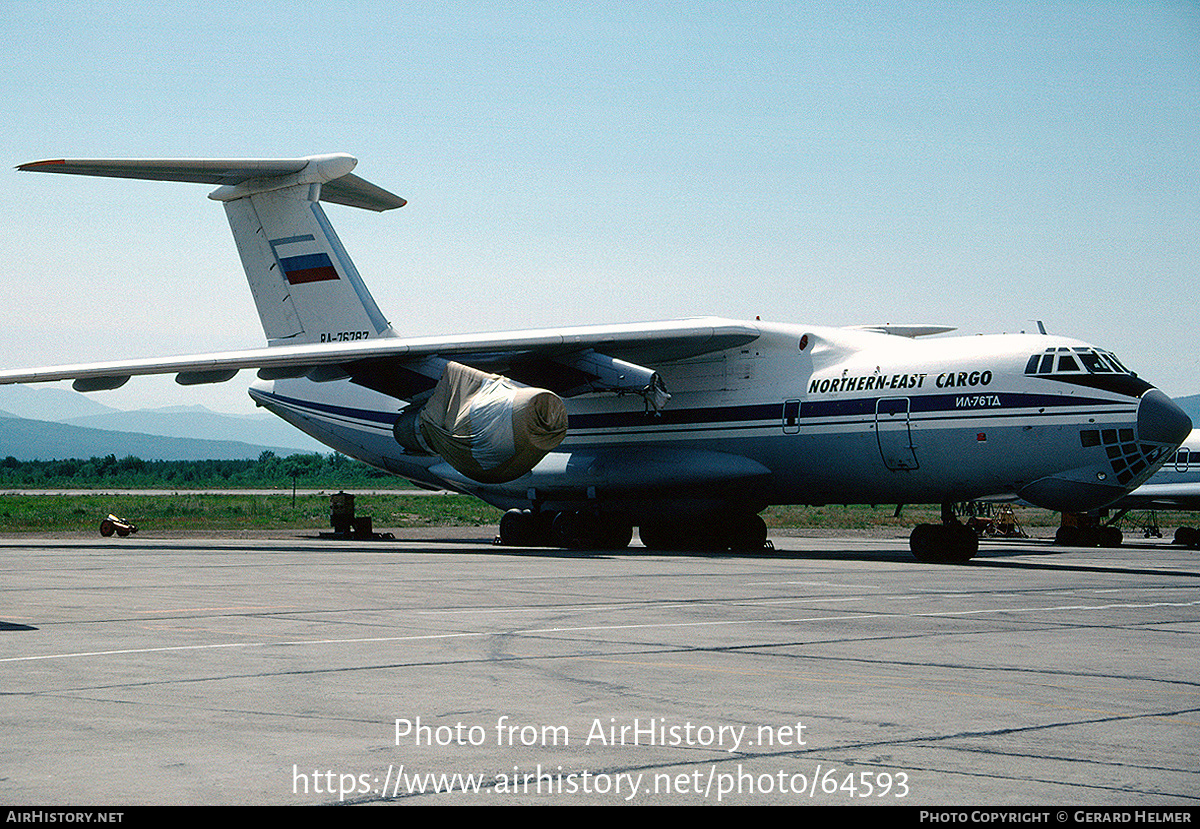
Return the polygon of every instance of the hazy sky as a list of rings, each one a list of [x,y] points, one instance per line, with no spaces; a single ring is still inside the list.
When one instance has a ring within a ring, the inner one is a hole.
[[[1173,396],[1200,393],[1194,293],[1200,270],[1200,4],[1190,2],[889,3],[621,3],[347,2],[324,6],[277,2],[51,4],[8,0],[1,18],[0,93],[7,162],[0,168],[2,279],[8,313],[0,366],[12,367],[261,346],[264,339],[223,212],[200,185],[44,176],[14,172],[16,163],[54,157],[275,157],[346,151],[360,159],[356,173],[410,200],[405,208],[380,215],[332,205],[326,210],[382,309],[399,333],[420,335],[713,315],[839,326],[886,321],[947,324],[971,334],[1046,328],[1096,343]],[[251,371],[219,386],[180,389],[169,379],[135,378],[121,390],[93,395],[116,408],[198,403],[225,411],[248,411]]]

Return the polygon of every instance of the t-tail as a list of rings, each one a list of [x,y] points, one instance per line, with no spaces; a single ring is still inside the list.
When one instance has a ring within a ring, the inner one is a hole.
[[[404,206],[405,200],[350,173],[357,161],[344,153],[292,159],[189,159],[53,160],[20,165],[20,170],[99,176],[219,184],[209,197],[223,203],[269,345],[301,344],[395,336],[334,231],[319,202],[325,201],[379,211]]]

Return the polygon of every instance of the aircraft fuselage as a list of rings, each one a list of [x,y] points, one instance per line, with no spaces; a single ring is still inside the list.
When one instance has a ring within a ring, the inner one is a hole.
[[[1095,354],[1096,350],[1077,340],[1041,335],[1004,335],[915,339],[865,331],[757,323],[762,335],[745,346],[654,365],[673,397],[661,411],[652,411],[640,396],[594,393],[568,398],[568,437],[529,473],[510,483],[483,485],[458,474],[439,458],[407,456],[390,434],[400,407],[396,400],[357,389],[357,403],[347,405],[347,383],[333,395],[327,385],[295,379],[255,385],[254,399],[338,450],[428,485],[468,492],[502,508],[540,507],[559,510],[583,506],[627,516],[632,522],[665,509],[692,512],[733,507],[756,512],[769,504],[877,503],[941,503],[995,495],[1016,495],[1051,509],[1082,510],[1109,503],[1152,473],[1173,446],[1156,423],[1176,417],[1174,404],[1142,382],[1110,370],[1091,374],[1081,364],[1078,375],[1030,372],[1031,358],[1045,353]]]

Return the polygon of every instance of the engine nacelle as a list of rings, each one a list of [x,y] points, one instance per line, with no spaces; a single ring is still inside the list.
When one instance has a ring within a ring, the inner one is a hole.
[[[548,390],[518,386],[505,377],[486,373],[458,363],[449,361],[429,401],[417,411],[405,411],[393,427],[394,439],[413,454],[439,455],[461,474],[482,483],[502,483],[514,480],[528,472],[565,438],[567,430],[566,407],[558,396]]]

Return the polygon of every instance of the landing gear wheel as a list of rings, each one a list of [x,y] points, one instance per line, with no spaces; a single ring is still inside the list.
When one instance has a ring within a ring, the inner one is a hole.
[[[632,541],[633,531],[632,523],[613,518],[602,518],[601,532],[599,537],[601,549],[626,549]]]
[[[943,527],[948,531],[949,539],[948,561],[956,563],[966,563],[978,553],[979,539],[971,528],[958,524],[953,524]]]
[[[942,525],[922,524],[915,527],[910,537],[910,549],[917,560],[926,563],[964,563],[974,557],[978,551],[978,538],[972,529],[964,525],[955,523]]]
[[[1056,530],[1055,539],[1055,544],[1062,546],[1077,546],[1081,545],[1083,533],[1080,528],[1073,526],[1061,526]]]
[[[718,552],[731,550],[735,552],[753,552],[763,549],[767,541],[767,528],[764,520],[758,514],[741,511],[720,511],[706,514],[689,516],[685,519],[675,517],[646,519],[639,526],[639,532],[642,542],[648,549],[662,551],[681,551]]]
[[[569,549],[583,549],[585,536],[582,516],[576,512],[564,512],[557,513],[551,524],[553,535],[557,545]]]
[[[578,550],[623,549],[628,546],[632,539],[632,525],[616,516],[610,515],[598,515],[577,511],[565,511],[557,514],[550,525],[556,543],[565,548]]]
[[[532,546],[534,542],[534,517],[531,512],[527,510],[512,509],[505,512],[499,523],[499,543],[506,546]]]
[[[762,550],[767,540],[767,528],[764,520],[758,514],[743,514],[735,517],[730,523],[730,540],[729,547],[735,552],[752,552]]]
[[[506,546],[553,546],[557,543],[551,533],[550,522],[554,515],[546,512],[533,512],[529,510],[511,509],[502,516],[499,525],[499,533],[498,544]]]
[[[919,524],[913,530],[910,536],[910,550],[918,561],[925,563],[935,563],[939,561],[938,538],[940,534],[938,525],[926,524]]]

